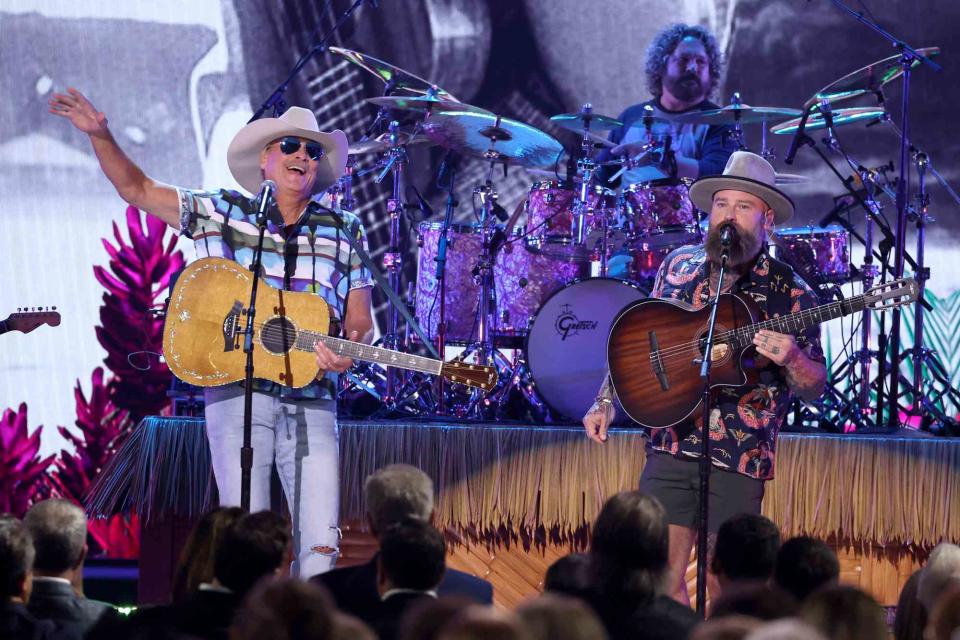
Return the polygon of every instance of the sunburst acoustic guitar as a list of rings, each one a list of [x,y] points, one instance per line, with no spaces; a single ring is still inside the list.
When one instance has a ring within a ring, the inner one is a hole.
[[[233,261],[221,258],[203,258],[190,264],[179,277],[170,298],[164,329],[163,344],[165,358],[170,369],[180,380],[202,387],[219,386],[244,379],[246,356],[243,346],[247,306],[252,285],[252,272]],[[313,350],[315,342],[323,342],[335,353],[355,359],[442,376],[449,381],[488,391],[496,385],[497,373],[494,368],[458,361],[448,362],[359,343],[330,336],[330,311],[325,301],[315,294],[279,290],[261,282],[257,293],[254,335],[254,376],[297,388],[308,385],[319,373]]]
[[[710,307],[693,310],[675,301],[648,299],[633,304],[620,313],[611,330],[608,342],[608,353],[611,381],[619,401],[630,418],[641,425],[654,428],[670,427],[689,417],[702,402],[703,383],[699,375],[704,352]],[[722,294],[718,304],[714,346],[712,350],[712,388],[756,383],[753,338],[760,329],[796,334],[811,326],[864,310],[886,310],[908,304],[916,299],[919,288],[914,279],[901,279],[877,286],[860,295],[757,323],[759,309],[751,299],[734,294]]]

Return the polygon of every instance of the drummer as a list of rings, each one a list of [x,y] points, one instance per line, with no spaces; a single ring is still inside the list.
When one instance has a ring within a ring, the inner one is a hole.
[[[654,99],[627,108],[618,118],[624,125],[611,131],[610,140],[619,145],[602,153],[601,161],[623,156],[634,157],[643,151],[639,147],[647,141],[647,133],[642,123],[646,105],[652,106],[654,116],[665,118],[690,111],[716,109],[717,105],[707,99],[717,87],[723,66],[721,51],[713,34],[704,27],[681,24],[673,24],[659,31],[648,49],[645,70],[647,87]],[[672,177],[691,179],[721,173],[736,147],[731,137],[732,128],[728,126],[710,126],[702,124],[671,124],[655,123],[651,131],[660,140],[671,134],[671,148],[675,162],[675,174],[670,161],[662,163],[661,168]],[[664,178],[664,173],[641,162],[641,166],[627,170],[620,179],[621,184],[626,185]],[[606,180],[616,171],[617,167],[606,167],[601,179]]]

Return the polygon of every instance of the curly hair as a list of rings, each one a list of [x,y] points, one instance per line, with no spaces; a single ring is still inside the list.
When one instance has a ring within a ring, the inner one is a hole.
[[[723,56],[715,37],[709,30],[702,26],[677,23],[666,27],[655,36],[648,49],[645,70],[648,91],[658,99],[662,94],[662,82],[669,57],[684,38],[692,37],[702,42],[710,61],[710,72],[711,86],[707,93],[708,97],[716,89],[723,69]]]

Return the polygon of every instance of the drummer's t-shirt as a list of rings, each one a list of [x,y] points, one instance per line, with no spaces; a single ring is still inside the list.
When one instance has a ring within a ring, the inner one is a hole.
[[[711,458],[715,467],[761,480],[773,479],[777,435],[786,416],[792,396],[782,368],[772,364],[758,370],[760,384],[737,387],[722,387],[716,394],[716,405],[710,415]],[[680,247],[669,254],[660,267],[652,293],[654,297],[679,301],[698,309],[710,303],[710,265],[703,245]],[[761,320],[766,320],[766,300],[773,287],[779,287],[782,293],[789,293],[791,314],[818,306],[817,297],[808,285],[795,273],[792,282],[780,282],[780,276],[771,276],[769,256],[762,251],[752,270],[736,283],[732,290],[752,299],[761,309]],[[703,431],[699,425],[702,412],[698,410],[690,418],[670,428],[650,429],[650,448],[681,459],[699,458]],[[815,325],[797,335],[797,343],[812,360],[823,363],[825,359],[820,344],[820,327]]]
[[[731,135],[733,127],[685,123],[659,123],[652,126],[653,137],[662,142],[670,135],[673,152],[698,160],[699,177],[722,173],[728,159],[736,148]],[[686,111],[674,112],[665,110],[660,104],[658,98],[647,102],[628,107],[618,118],[623,123],[622,127],[611,131],[609,138],[613,143],[645,142],[647,138],[646,130],[642,125],[642,118],[645,114],[644,106],[652,106],[654,116],[666,118],[696,111],[716,109],[720,107],[709,101],[704,101]],[[625,172],[619,182],[625,186],[658,178],[660,174],[644,167],[639,167]],[[607,150],[601,154],[601,160],[612,159]],[[617,171],[614,166],[611,171],[606,171],[607,177]]]

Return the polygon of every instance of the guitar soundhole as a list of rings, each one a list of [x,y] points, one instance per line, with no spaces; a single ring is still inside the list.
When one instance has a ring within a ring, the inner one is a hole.
[[[266,321],[261,329],[260,337],[262,346],[269,352],[274,355],[279,355],[284,354],[290,351],[295,343],[297,334],[296,328],[290,320],[284,317],[276,316]]]

